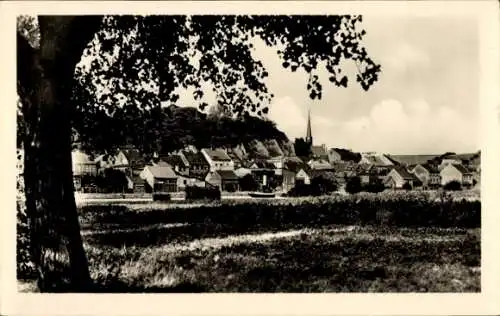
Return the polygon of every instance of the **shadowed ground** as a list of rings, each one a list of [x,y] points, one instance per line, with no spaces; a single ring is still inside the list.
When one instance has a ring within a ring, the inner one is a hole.
[[[257,217],[240,210],[227,214],[215,208],[205,214],[199,210],[184,213],[169,209],[159,210],[127,208],[123,205],[104,208],[92,207],[81,210],[82,231],[96,292],[345,292],[480,292],[480,228],[438,228],[394,227],[375,225],[351,225],[332,217],[324,217],[319,213],[296,216],[297,212],[270,215],[264,212]]]

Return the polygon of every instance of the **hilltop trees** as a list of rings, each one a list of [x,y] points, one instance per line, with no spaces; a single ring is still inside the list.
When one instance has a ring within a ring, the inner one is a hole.
[[[25,152],[24,173],[27,212],[31,237],[30,251],[38,276],[38,285],[41,291],[81,291],[90,289],[91,281],[80,232],[73,190],[71,155],[72,126],[83,131],[87,126],[88,133],[80,133],[80,138],[95,137],[103,148],[124,137],[130,138],[133,143],[142,144],[150,137],[154,139],[156,135],[152,125],[159,124],[154,115],[163,100],[174,104],[179,98],[178,89],[191,88],[202,111],[207,105],[203,98],[203,84],[209,84],[216,96],[217,103],[227,109],[236,117],[251,113],[265,115],[272,96],[264,81],[268,74],[261,61],[254,59],[251,53],[255,38],[260,38],[268,45],[278,47],[278,53],[286,69],[305,72],[310,98],[322,98],[322,86],[318,74],[319,69],[327,70],[331,84],[347,86],[348,78],[341,70],[342,60],[351,60],[357,67],[356,81],[366,90],[376,81],[381,67],[371,60],[362,44],[365,31],[358,28],[362,16],[174,16],[161,16],[41,16],[26,23],[18,20],[17,51],[17,83],[23,127],[19,134]],[[39,37],[32,27],[36,21]]]

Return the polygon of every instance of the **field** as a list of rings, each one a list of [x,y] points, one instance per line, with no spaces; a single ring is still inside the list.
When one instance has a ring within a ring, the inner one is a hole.
[[[480,292],[480,202],[446,200],[438,202],[423,196],[408,198],[358,196],[348,197],[262,201],[225,201],[209,205],[187,204],[129,204],[87,205],[80,208],[80,220],[92,276],[98,286],[95,291],[113,292]]]

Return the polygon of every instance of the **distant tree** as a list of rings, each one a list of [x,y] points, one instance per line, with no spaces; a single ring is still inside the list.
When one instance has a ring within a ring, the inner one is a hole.
[[[294,148],[296,156],[301,157],[310,157],[311,153],[311,144],[307,143],[304,138],[296,138],[294,144]]]
[[[357,176],[353,177],[352,177],[347,180],[345,189],[347,193],[354,194],[362,191],[361,179]]]
[[[458,191],[462,189],[462,185],[461,184],[459,181],[454,180],[447,183],[443,186],[443,189],[447,191]]]
[[[324,173],[312,178],[311,182],[311,186],[312,186],[314,191],[319,193],[319,195],[328,194],[333,192],[337,190],[338,186],[338,183],[336,179],[333,175],[328,174]]]

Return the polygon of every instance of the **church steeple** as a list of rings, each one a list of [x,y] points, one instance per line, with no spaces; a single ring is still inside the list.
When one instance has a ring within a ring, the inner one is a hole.
[[[309,144],[312,145],[313,143],[312,133],[311,128],[310,111],[309,109],[308,114],[307,129],[305,141]]]

